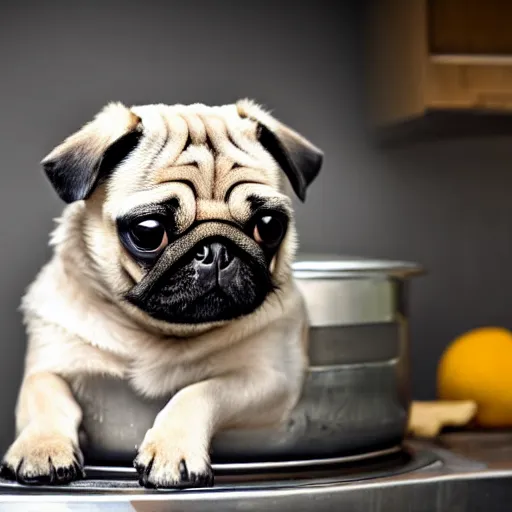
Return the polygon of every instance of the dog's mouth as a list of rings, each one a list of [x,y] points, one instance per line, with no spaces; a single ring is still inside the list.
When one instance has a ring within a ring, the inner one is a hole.
[[[228,321],[252,313],[262,304],[269,293],[274,290],[266,256],[259,246],[249,237],[233,226],[216,222],[209,222],[198,226],[189,233],[167,247],[158,260],[138,284],[133,287],[125,297],[128,301],[155,319],[175,324],[192,324]]]

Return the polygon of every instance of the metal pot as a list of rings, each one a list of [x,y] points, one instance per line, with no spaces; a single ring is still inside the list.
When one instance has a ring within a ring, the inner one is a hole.
[[[400,446],[405,434],[410,403],[409,384],[408,279],[423,272],[419,266],[407,263],[320,256],[303,256],[294,264],[294,274],[306,301],[311,323],[309,358],[310,364],[301,399],[286,424],[274,429],[227,431],[218,434],[213,442],[213,461],[250,462],[276,462],[347,457],[363,454],[370,455]],[[166,400],[149,400],[136,396],[123,381],[93,378],[89,381],[77,398],[84,411],[85,453],[88,460],[102,464],[131,463],[139,445]]]

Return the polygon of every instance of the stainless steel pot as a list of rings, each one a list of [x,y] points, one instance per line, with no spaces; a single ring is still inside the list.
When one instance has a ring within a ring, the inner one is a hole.
[[[408,291],[410,278],[423,272],[419,266],[407,263],[321,256],[303,256],[297,260],[293,270],[299,286],[306,300],[311,322],[310,349],[310,364],[301,399],[287,423],[275,429],[228,431],[220,433],[213,441],[213,460],[223,462],[274,462],[292,461],[296,464],[303,460],[349,457],[364,454],[371,455],[400,445],[405,433],[410,402],[409,385]],[[104,464],[131,463],[139,445],[166,400],[146,400],[135,395],[122,381],[93,378],[89,381],[77,398],[84,411],[84,451],[89,461]]]

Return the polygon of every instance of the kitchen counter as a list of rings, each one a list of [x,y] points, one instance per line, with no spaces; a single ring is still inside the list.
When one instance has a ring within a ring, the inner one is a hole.
[[[0,481],[0,511],[60,511],[89,510],[155,512],[166,510],[181,511],[223,511],[258,510],[273,511],[292,510],[296,512],[309,511],[348,510],[358,512],[391,512],[405,510],[409,512],[464,511],[512,511],[512,432],[456,432],[444,434],[437,442],[408,440],[403,451],[385,454],[373,460],[313,467],[297,471],[290,469],[267,473],[263,471],[245,474],[239,471],[235,474],[218,472],[216,488],[203,490],[167,491],[145,491],[137,487],[133,470],[129,467],[106,478],[97,470],[92,469],[90,480],[51,491],[35,488],[26,488]]]

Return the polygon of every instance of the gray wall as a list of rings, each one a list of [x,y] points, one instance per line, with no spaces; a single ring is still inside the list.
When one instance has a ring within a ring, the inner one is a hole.
[[[354,255],[415,260],[427,266],[431,274],[414,284],[412,314],[414,393],[417,398],[433,397],[436,362],[445,344],[461,332],[478,325],[497,324],[512,327],[509,253],[512,246],[512,206],[507,188],[512,185],[512,144],[507,140],[463,141],[426,144],[407,149],[382,151],[371,147],[363,136],[361,85],[362,57],[357,2],[340,2],[334,14],[331,2],[313,1],[289,2],[191,1],[51,2],[3,2],[0,9],[0,149],[3,181],[0,190],[0,319],[2,327],[0,370],[0,408],[4,411],[0,428],[0,448],[4,448],[12,433],[12,413],[22,367],[24,335],[17,309],[22,292],[49,255],[47,236],[62,206],[42,175],[38,162],[54,145],[88,119],[105,103],[114,99],[132,103],[159,102],[187,102],[224,103],[249,95],[273,109],[275,114],[320,145],[326,153],[324,172],[311,189],[307,204],[296,206],[303,250],[336,252]]]

